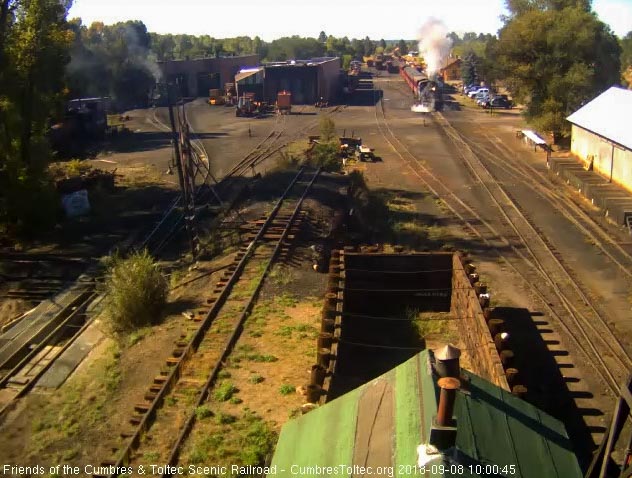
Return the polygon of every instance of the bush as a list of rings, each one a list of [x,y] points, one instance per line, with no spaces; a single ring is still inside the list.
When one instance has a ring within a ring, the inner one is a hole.
[[[115,332],[122,332],[153,324],[159,323],[161,319],[161,312],[166,303],[168,288],[167,282],[147,250],[133,254],[125,259],[115,256],[110,259],[108,271],[105,285],[107,297],[106,304],[106,311],[112,327]]]
[[[321,139],[326,142],[329,142],[333,140],[335,136],[335,124],[333,120],[328,116],[322,116],[320,120],[319,126]]]
[[[319,166],[328,171],[337,171],[341,170],[342,162],[338,155],[338,147],[336,143],[330,142],[315,145],[311,154],[311,161],[315,166]]]

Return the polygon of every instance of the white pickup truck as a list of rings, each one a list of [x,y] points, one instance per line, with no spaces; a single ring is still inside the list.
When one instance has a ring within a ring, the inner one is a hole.
[[[473,98],[478,94],[480,93],[484,93],[489,94],[489,88],[484,87],[480,87],[480,88],[468,91],[468,97]]]

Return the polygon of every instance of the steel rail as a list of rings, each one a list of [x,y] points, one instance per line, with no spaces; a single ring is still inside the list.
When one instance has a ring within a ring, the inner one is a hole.
[[[170,466],[176,464],[178,460],[181,448],[194,425],[197,417],[195,409],[205,403],[209,393],[216,381],[219,372],[222,366],[232,351],[243,330],[243,326],[257,300],[266,278],[270,271],[274,262],[278,256],[293,224],[301,209],[303,202],[321,171],[320,167],[314,174],[297,203],[284,229],[282,234],[275,247],[257,284],[248,301],[231,335],[225,345],[222,353],[209,375],[192,412],[188,416],[186,422],[173,446],[166,464]],[[167,472],[162,475],[165,478],[171,478],[174,474]]]
[[[301,168],[286,189],[255,236],[246,248],[242,257],[222,290],[191,339],[182,350],[177,362],[172,366],[161,387],[152,400],[139,422],[134,432],[130,435],[126,435],[127,441],[114,462],[103,462],[118,469],[130,462],[133,450],[140,445],[143,434],[149,429],[158,409],[179,378],[181,370],[185,362],[194,354],[212,323],[222,309],[234,286],[238,281],[246,265],[254,253],[257,244],[263,237],[270,225],[275,219],[285,199],[304,172],[304,168]],[[116,472],[107,476],[114,478],[118,476]]]
[[[441,197],[448,208],[455,216],[461,220],[470,231],[487,245],[494,249],[488,238],[473,224],[472,220],[468,220],[463,214],[467,214],[484,226],[497,237],[527,264],[537,270],[537,266],[516,248],[500,233],[469,206],[465,203],[440,180],[398,140],[388,124],[382,102],[376,101],[375,110],[376,123],[380,132],[396,154],[401,158],[408,167],[435,196]],[[523,279],[530,289],[534,291],[550,314],[555,317],[566,333],[575,343],[588,360],[595,352],[589,353],[586,347],[560,315],[549,304],[549,298],[531,282],[523,270],[502,254],[496,250],[497,255],[515,272]],[[604,378],[611,392],[615,392],[618,388],[613,382],[612,375],[602,358],[597,353],[596,357],[600,367],[589,359],[590,364],[600,376]],[[386,128],[391,136],[402,147],[398,149],[388,137],[385,132]],[[381,109],[384,125],[382,126],[378,117],[378,109]],[[457,204],[452,204],[444,199],[447,197]],[[400,149],[408,155],[410,159],[405,158]],[[585,337],[589,347],[594,345]],[[446,193],[442,195],[438,191],[438,187]],[[585,335],[585,331],[580,325],[579,329]],[[564,299],[558,298],[564,305]],[[457,211],[457,206],[464,212]],[[436,186],[430,185],[431,180]]]

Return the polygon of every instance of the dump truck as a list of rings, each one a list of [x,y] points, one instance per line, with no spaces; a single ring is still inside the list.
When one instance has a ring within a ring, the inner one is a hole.
[[[278,92],[277,97],[276,107],[277,111],[281,114],[291,114],[291,105],[292,95],[290,91],[283,90],[283,91]]]

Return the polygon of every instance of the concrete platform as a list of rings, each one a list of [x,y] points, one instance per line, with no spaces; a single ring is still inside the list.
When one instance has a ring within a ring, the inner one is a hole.
[[[36,387],[43,388],[57,388],[62,385],[65,381],[89,353],[104,337],[103,333],[99,329],[96,323],[92,323],[61,355],[42,376],[36,383]]]
[[[600,208],[605,216],[618,225],[625,225],[626,216],[632,215],[632,193],[620,186],[612,183],[606,178],[595,172],[585,170],[580,162],[572,158],[557,158],[551,157],[549,163],[551,171],[562,178],[570,185],[587,197],[596,206]]]
[[[605,211],[606,216],[618,224],[625,225],[627,216],[632,216],[632,198],[607,198],[605,202],[606,206]]]

